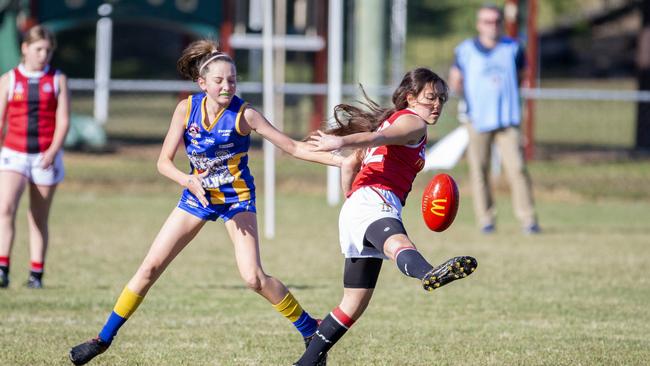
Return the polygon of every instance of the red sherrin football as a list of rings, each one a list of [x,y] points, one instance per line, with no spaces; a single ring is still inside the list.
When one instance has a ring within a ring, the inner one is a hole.
[[[457,213],[460,198],[457,185],[453,178],[447,174],[442,173],[434,176],[424,190],[422,200],[422,213],[426,226],[433,231],[441,232],[448,228],[454,220]]]

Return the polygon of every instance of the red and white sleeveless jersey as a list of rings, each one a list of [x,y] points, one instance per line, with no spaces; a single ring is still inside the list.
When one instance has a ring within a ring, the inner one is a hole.
[[[404,204],[413,182],[417,174],[424,167],[425,157],[425,149],[427,138],[426,134],[419,143],[412,145],[389,145],[367,148],[361,168],[354,181],[351,190],[347,193],[348,197],[359,188],[365,186],[370,186],[392,191],[400,200]],[[408,109],[403,109],[392,114],[376,131],[380,131],[386,128],[396,121],[402,115],[416,113]]]
[[[45,151],[52,143],[55,127],[59,88],[58,84],[59,72],[47,66],[43,71],[35,72],[27,72],[22,64],[10,71],[9,78],[7,113],[8,125],[4,145],[13,150],[26,153],[39,153]]]

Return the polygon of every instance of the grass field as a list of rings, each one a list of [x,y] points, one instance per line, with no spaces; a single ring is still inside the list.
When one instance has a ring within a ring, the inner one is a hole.
[[[479,267],[472,277],[427,294],[416,280],[404,277],[392,264],[386,262],[370,309],[330,353],[330,365],[646,365],[650,363],[650,284],[647,269],[650,265],[650,185],[650,161],[592,162],[566,160],[537,162],[531,165],[543,235],[524,237],[512,215],[507,190],[498,190],[498,233],[482,237],[474,227],[465,165],[451,172],[461,185],[462,201],[456,223],[442,235],[427,231],[419,215],[419,194],[431,173],[420,174],[404,212],[407,229],[426,257],[437,263],[453,255],[469,254],[478,258]],[[69,347],[98,333],[123,286],[136,269],[167,214],[176,203],[180,189],[155,173],[156,148],[133,148],[106,155],[66,154],[67,178],[57,194],[51,218],[51,246],[43,291],[28,290],[22,285],[27,276],[26,202],[22,203],[17,224],[18,231],[12,259],[12,285],[0,293],[0,365],[66,365]],[[302,338],[261,297],[244,288],[234,264],[233,251],[221,223],[208,225],[192,244],[176,259],[117,337],[111,349],[97,359],[96,365],[290,365],[303,352]],[[320,318],[337,305],[341,294],[342,260],[337,244],[337,208],[325,205],[324,168],[282,157],[278,162],[277,236],[274,240],[262,239],[262,255],[266,270],[286,283],[309,312]],[[262,178],[261,152],[253,152],[254,174]],[[258,199],[262,222],[263,199]],[[260,195],[263,181],[257,180]]]

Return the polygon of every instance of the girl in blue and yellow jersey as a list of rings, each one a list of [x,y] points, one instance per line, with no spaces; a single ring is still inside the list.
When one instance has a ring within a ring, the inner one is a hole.
[[[157,163],[159,172],[185,188],[178,204],[163,226],[140,267],[121,293],[105,325],[97,337],[72,348],[69,355],[74,364],[83,365],[109,347],[118,330],[136,309],[150,288],[177,254],[192,240],[208,220],[222,219],[235,248],[236,261],[241,275],[248,287],[268,300],[276,310],[292,322],[308,343],[317,328],[317,321],[310,316],[281,282],[263,271],[260,260],[255,203],[255,187],[248,166],[248,154],[251,132],[255,131],[281,149],[297,158],[340,167],[341,158],[330,153],[312,152],[307,144],[293,140],[279,131],[259,113],[236,95],[236,70],[233,60],[226,54],[218,51],[215,43],[204,40],[193,43],[185,49],[177,65],[179,72],[184,76],[196,81],[203,92],[191,96],[177,105]],[[177,147],[183,142],[191,165],[191,173],[181,172],[173,163]]]

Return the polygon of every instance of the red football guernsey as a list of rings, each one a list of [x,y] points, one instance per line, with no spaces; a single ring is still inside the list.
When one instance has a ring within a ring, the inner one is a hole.
[[[7,110],[7,133],[4,142],[4,146],[16,151],[27,153],[39,153],[46,150],[52,142],[56,123],[56,113],[58,102],[57,98],[59,90],[58,85],[58,71],[47,66],[42,72],[27,72],[22,64],[10,71],[10,77]]]
[[[348,197],[359,188],[365,186],[370,186],[392,191],[404,205],[406,198],[412,187],[413,182],[417,174],[424,167],[425,157],[425,148],[427,139],[426,134],[419,143],[412,145],[389,145],[367,148],[361,168],[354,181],[351,190],[347,193]],[[386,128],[396,121],[402,115],[416,113],[408,109],[403,109],[392,114],[376,131],[380,131]]]

